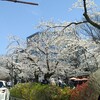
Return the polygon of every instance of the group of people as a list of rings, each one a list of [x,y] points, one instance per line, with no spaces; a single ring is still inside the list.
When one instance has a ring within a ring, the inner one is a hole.
[[[65,88],[66,84],[61,78],[55,79],[56,78],[51,78],[49,79],[44,79],[39,82],[42,84],[47,84],[56,85],[63,88],[64,86]]]
[[[48,79],[42,79],[38,81],[39,83],[43,84],[47,84],[56,85],[62,87],[66,86],[66,84],[60,79],[62,78],[55,79],[57,78],[52,78]],[[8,80],[7,82],[7,86],[9,87],[13,87],[12,86],[17,84],[18,83],[22,83],[31,82],[35,82],[35,79],[29,78],[30,79],[25,79],[22,75],[22,77],[18,79],[16,78],[13,79],[13,82],[12,80]]]

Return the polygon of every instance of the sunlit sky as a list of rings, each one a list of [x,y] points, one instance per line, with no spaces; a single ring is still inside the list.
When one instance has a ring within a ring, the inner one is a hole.
[[[39,6],[35,6],[20,4],[8,2],[5,2],[0,0],[0,54],[6,54],[6,48],[9,43],[8,40],[8,36],[11,35],[15,35],[23,39],[27,39],[25,38],[32,34],[40,30],[37,30],[33,28],[37,25],[38,25],[41,20],[48,21],[52,19],[56,22],[59,21],[68,21],[81,20],[82,16],[82,10],[78,9],[75,9],[70,12],[69,9],[70,8],[71,8],[73,3],[77,1],[78,0],[33,0],[25,0],[28,1],[35,2],[39,4]],[[100,4],[99,1],[100,0],[94,0],[97,1],[95,2]]]

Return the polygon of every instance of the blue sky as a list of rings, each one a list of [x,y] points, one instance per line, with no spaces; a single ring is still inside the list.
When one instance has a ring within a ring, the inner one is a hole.
[[[55,22],[59,20],[62,21],[69,21],[80,20],[82,17],[82,11],[77,9],[73,10],[74,11],[69,12],[69,7],[70,9],[72,5],[76,0],[33,0],[26,0],[29,1],[39,3],[39,6],[33,6],[14,3],[0,1],[0,54],[6,54],[6,48],[9,43],[8,42],[8,38],[7,38],[10,34],[15,35],[23,39],[25,38],[39,30],[35,30],[34,27],[34,26],[38,25],[38,24],[42,19],[48,21],[48,20],[53,19]],[[99,3],[99,0],[94,0],[98,3]]]

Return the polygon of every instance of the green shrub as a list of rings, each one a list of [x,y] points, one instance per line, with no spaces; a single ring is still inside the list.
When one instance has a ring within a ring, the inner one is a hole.
[[[14,87],[10,89],[11,95],[12,96],[19,98],[22,98],[26,100],[69,100],[70,94],[70,90],[71,92],[70,88],[67,87],[63,89],[57,86],[47,85],[43,85],[36,83],[25,83],[23,84],[18,84],[14,86]]]
[[[29,100],[30,92],[31,92],[30,89],[31,91],[30,84],[31,83],[26,83],[28,84],[24,83],[26,84],[21,84],[21,83],[16,85],[10,89],[11,96],[19,98],[23,98],[24,99],[25,97],[25,100]]]

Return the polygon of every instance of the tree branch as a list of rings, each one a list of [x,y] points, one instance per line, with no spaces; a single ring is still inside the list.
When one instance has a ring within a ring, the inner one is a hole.
[[[43,53],[45,56],[46,54],[43,50],[38,47],[37,47],[39,51]]]
[[[77,25],[89,22],[87,21],[82,21],[78,22],[72,22],[67,25],[60,25],[51,27],[47,25],[46,27],[48,28],[46,29],[45,33],[52,28],[59,28],[57,27],[63,28],[62,31],[63,31],[67,28],[72,25]]]
[[[85,23],[87,23],[87,21],[84,21],[80,22],[73,22],[64,27],[64,29],[62,30],[64,30],[68,27],[72,25],[77,25]]]
[[[89,15],[87,13],[86,0],[83,0],[84,11],[83,15],[87,21],[89,23],[98,29],[100,29],[100,25],[90,19]]]

